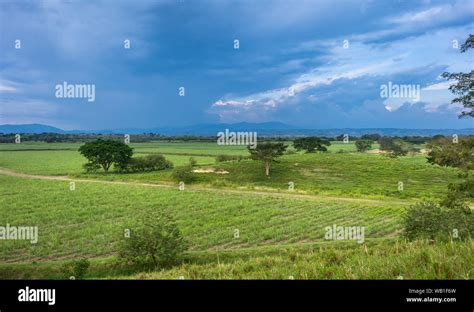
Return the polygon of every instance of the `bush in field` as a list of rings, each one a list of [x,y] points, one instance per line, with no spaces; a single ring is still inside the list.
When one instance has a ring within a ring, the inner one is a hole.
[[[324,152],[328,151],[326,146],[330,146],[331,145],[330,141],[324,138],[312,137],[305,137],[303,138],[298,138],[294,140],[293,145],[296,150],[304,150],[308,153],[312,153],[316,151],[320,151]]]
[[[176,181],[181,182],[189,183],[193,181],[194,181],[195,177],[192,166],[190,165],[187,165],[183,166],[177,167],[172,171],[172,176]]]
[[[446,166],[455,167],[465,171],[474,170],[474,137],[465,137],[459,138],[457,142],[455,142],[451,139],[441,138],[431,141],[427,146],[429,150],[427,160],[431,164],[436,164],[442,166]]]
[[[385,155],[389,157],[394,158],[401,156],[406,156],[411,149],[411,145],[408,143],[400,139],[396,138],[395,139],[390,137],[383,137],[379,139],[380,149],[381,150],[385,151],[386,153]]]
[[[235,155],[227,155],[221,154],[216,156],[216,162],[220,162],[235,161],[239,161],[249,159],[251,158],[249,156]]]
[[[120,170],[126,167],[133,154],[133,150],[127,144],[118,141],[97,139],[99,140],[86,143],[79,148],[79,152],[90,162],[85,165],[85,170],[90,170],[101,166],[106,173],[110,168],[113,165]]]
[[[380,136],[382,135],[374,133],[376,134],[366,134],[361,136],[361,138],[362,140],[377,141],[382,137]]]
[[[130,160],[120,171],[125,172],[141,172],[150,171],[163,170],[173,168],[173,163],[165,158],[163,155],[147,155],[147,156],[132,158]]]
[[[448,202],[452,201],[456,199],[463,200],[474,200],[474,176],[466,173],[459,173],[459,176],[463,179],[458,183],[450,183],[448,186],[448,194],[444,200],[444,202]]]
[[[293,155],[297,153],[297,150],[293,148],[287,148],[287,150],[283,153],[286,155]]]
[[[355,143],[357,151],[360,152],[364,152],[368,150],[372,147],[372,141],[370,140],[357,140]]]
[[[179,262],[183,253],[187,248],[184,239],[175,222],[168,216],[159,211],[149,211],[141,217],[136,225],[129,227],[129,235],[125,235],[120,246],[119,257],[128,262],[148,266],[152,264],[154,268],[169,267]]]
[[[404,225],[403,236],[410,240],[420,239],[443,240],[447,240],[450,238],[464,240],[469,239],[474,229],[474,215],[469,207],[461,200],[445,201],[440,203],[432,202],[423,202],[410,206],[404,218]]]
[[[84,258],[85,259],[75,260],[71,261],[64,264],[62,268],[62,272],[64,276],[65,279],[83,279],[90,265],[90,264],[89,260]]]
[[[412,157],[421,152],[421,149],[417,147],[413,146],[411,147],[410,148],[408,152],[409,155],[412,156]]]
[[[189,159],[189,163],[193,168],[197,163],[197,162],[194,157],[190,157]]]

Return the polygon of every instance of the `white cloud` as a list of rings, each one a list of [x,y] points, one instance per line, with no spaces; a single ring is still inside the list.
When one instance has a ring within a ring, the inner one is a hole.
[[[232,112],[222,115],[226,107],[231,107],[234,114],[239,114],[239,108],[244,107],[246,112],[252,109],[257,111],[263,109],[277,111],[281,106],[290,105],[301,95],[306,97],[299,100],[317,105],[317,95],[319,87],[328,86],[341,79],[356,79],[366,76],[388,77],[399,74],[410,74],[423,67],[433,67],[447,64],[447,71],[465,70],[470,67],[469,58],[451,47],[452,39],[468,34],[469,26],[446,28],[438,31],[394,41],[389,44],[375,45],[356,40],[351,40],[349,49],[343,49],[341,37],[323,41],[318,40],[304,46],[305,50],[311,46],[317,49],[326,48],[327,54],[319,57],[326,65],[308,70],[289,81],[287,87],[277,88],[242,96],[231,95],[225,96],[212,104],[211,112],[228,117]],[[453,96],[448,90],[450,83],[436,81],[421,90],[422,101],[426,102],[426,108],[431,110],[441,105],[449,103]],[[403,99],[386,99],[383,104],[394,111],[404,104]],[[296,95],[292,98],[289,93],[290,88]],[[351,93],[351,89],[346,92],[340,96],[346,96]],[[311,91],[312,95],[305,96],[305,91]],[[241,116],[243,120],[246,116]]]
[[[388,19],[389,22],[397,24],[416,23],[423,22],[427,22],[446,13],[446,12],[450,11],[451,7],[450,5],[440,6],[431,8],[423,11],[415,12],[411,12],[398,17]]]
[[[439,25],[449,21],[458,20],[462,18],[471,17],[474,13],[474,6],[471,0],[460,0],[450,4],[436,6],[418,11],[409,12],[400,16],[388,18],[386,22],[400,25],[406,28],[411,28],[422,25],[426,26],[431,25]]]
[[[19,84],[12,81],[6,80],[0,80],[0,93],[15,93],[19,91],[20,86]]]
[[[420,90],[420,98],[423,103],[424,110],[427,112],[434,112],[438,110],[438,107],[443,106],[450,103],[453,97],[452,93],[448,89],[452,82],[446,81],[445,82],[435,83],[429,85],[425,87]],[[386,105],[390,104],[391,111],[394,111],[408,103],[405,99],[401,98],[397,99],[391,98],[384,101]]]
[[[248,106],[252,105],[255,101],[254,100],[240,101],[227,101],[219,100],[214,103],[213,102],[213,106],[238,106]]]
[[[429,85],[422,89],[422,90],[426,91],[443,90],[448,90],[449,88],[453,83],[454,82],[448,81],[444,81],[446,82],[434,83]]]

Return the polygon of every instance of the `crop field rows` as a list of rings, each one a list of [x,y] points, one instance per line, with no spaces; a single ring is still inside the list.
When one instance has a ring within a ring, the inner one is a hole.
[[[197,162],[195,168],[223,170],[227,174],[195,173],[196,180],[180,191],[169,170],[124,174],[85,173],[82,167],[85,161],[78,151],[79,143],[43,143],[7,144],[0,146],[0,208],[0,219],[5,224],[38,226],[39,242],[33,245],[28,241],[8,240],[2,242],[0,252],[0,277],[54,276],[61,278],[60,265],[66,261],[87,257],[92,263],[91,276],[109,278],[224,278],[286,278],[290,275],[296,278],[394,278],[419,263],[427,255],[408,246],[395,247],[402,229],[402,218],[408,206],[425,198],[436,198],[446,190],[447,184],[457,178],[456,170],[427,164],[424,154],[397,159],[391,159],[375,153],[355,153],[353,144],[334,142],[328,153],[306,154],[300,152],[284,155],[273,166],[270,178],[265,177],[261,163],[249,160],[216,163],[215,156],[220,154],[244,156],[248,153],[244,147],[219,146],[214,143],[197,143],[160,142],[131,144],[137,155],[162,154],[176,166],[186,164],[192,156]],[[187,259],[192,259],[177,268],[153,273],[140,273],[126,268],[118,269],[114,264],[125,229],[132,229],[140,214],[158,209],[173,217],[188,244]],[[466,278],[466,264],[473,261],[464,253],[473,246],[469,243],[459,245],[459,249],[453,250],[446,246],[440,251],[427,245],[421,247],[428,253],[433,266],[417,272],[413,277]],[[327,240],[326,226],[364,226],[365,242],[360,245],[356,239],[350,241]],[[451,266],[434,269],[439,261],[449,261],[462,258],[458,268]],[[373,252],[375,257],[369,260],[362,254]],[[75,181],[75,191],[69,189],[70,181]],[[403,190],[397,189],[399,180],[403,182]],[[290,181],[294,183],[294,191],[288,188]],[[400,249],[400,256],[392,256]]]
[[[162,209],[174,216],[188,240],[193,251],[222,246],[228,248],[285,242],[316,241],[324,239],[324,228],[333,224],[344,225],[367,225],[366,238],[376,238],[394,235],[398,229],[397,225],[402,206],[388,203],[342,203],[332,200],[306,200],[265,196],[192,192],[120,185],[99,185],[95,183],[77,183],[75,191],[70,191],[68,183],[57,181],[41,181],[1,176],[1,194],[3,211],[1,219],[11,224],[38,224],[40,241],[34,246],[22,241],[10,241],[2,244],[2,260],[7,262],[40,260],[44,257],[51,258],[73,255],[77,256],[84,252],[89,256],[115,253],[114,247],[128,223],[138,212],[150,209]],[[234,238],[236,228],[240,232],[239,238]]]

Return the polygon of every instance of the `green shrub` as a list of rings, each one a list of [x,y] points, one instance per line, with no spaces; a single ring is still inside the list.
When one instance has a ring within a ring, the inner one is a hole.
[[[287,148],[287,150],[283,153],[286,155],[292,155],[297,153],[297,151],[293,148]]]
[[[445,201],[441,203],[431,202],[423,202],[410,206],[403,220],[404,225],[403,236],[410,240],[420,239],[443,240],[447,240],[451,238],[464,240],[469,239],[474,228],[474,216],[469,207],[463,201],[457,200],[453,200],[448,205]]]
[[[173,170],[172,174],[172,177],[178,182],[182,182],[189,183],[194,181],[195,177],[192,166],[190,165],[187,165],[183,166],[177,167]]]
[[[304,137],[302,138],[298,138],[293,141],[293,145],[296,150],[304,150],[308,153],[312,153],[317,151],[326,152],[327,150],[327,146],[330,146],[331,144],[329,140],[325,138],[313,137]]]
[[[414,205],[410,206],[404,218],[404,230],[403,234],[407,239],[412,240],[419,238],[427,238],[432,239],[436,238],[442,230],[442,210],[440,205],[434,202],[422,202]]]
[[[187,249],[186,244],[175,222],[168,216],[159,211],[149,211],[141,216],[136,225],[130,227],[130,235],[124,237],[120,245],[119,252],[120,258],[127,262],[140,265],[147,266],[153,265],[154,269],[168,267],[178,263],[181,259],[183,252]]]
[[[411,149],[412,151],[413,145],[398,138],[384,137],[379,138],[380,150],[386,152],[382,155],[389,157],[390,158],[396,158],[400,156],[406,156]]]
[[[70,261],[64,264],[62,268],[63,275],[65,279],[83,279],[90,265],[90,264],[89,260],[84,258],[84,259]]]
[[[141,157],[131,158],[127,165],[120,169],[121,172],[141,172],[150,171],[163,170],[173,168],[173,163],[165,158],[163,155],[149,155]]]
[[[216,156],[216,162],[220,162],[235,161],[240,161],[250,159],[250,156],[234,155],[229,155],[221,154]]]
[[[457,238],[464,240],[471,239],[474,232],[474,214],[468,205],[461,199],[454,200],[445,200],[441,202],[442,206],[446,207],[445,213],[444,217],[448,233],[452,235],[454,230],[456,230]]]
[[[196,158],[190,157],[189,159],[189,163],[192,167],[196,165],[197,163],[198,162],[194,159]]]
[[[357,151],[360,152],[364,152],[370,149],[371,149],[372,145],[372,141],[370,140],[357,140],[355,143]]]

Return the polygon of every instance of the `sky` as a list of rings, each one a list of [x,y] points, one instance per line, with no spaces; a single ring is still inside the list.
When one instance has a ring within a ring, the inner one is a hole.
[[[474,128],[474,119],[458,119],[461,107],[449,103],[454,98],[448,89],[450,83],[440,76],[441,72],[473,71],[474,52],[460,53],[459,47],[474,30],[474,1],[384,0],[323,0],[315,1],[293,0],[229,1],[225,0],[113,1],[16,1],[0,0],[0,124],[40,123],[67,129],[104,129],[162,127],[213,123],[262,122],[280,122],[304,128]],[[73,89],[85,85],[94,90],[94,98],[75,93],[72,97],[63,97],[56,91],[65,84]],[[409,94],[382,96],[381,87],[390,85],[414,92]]]

